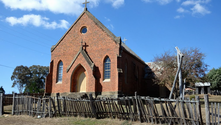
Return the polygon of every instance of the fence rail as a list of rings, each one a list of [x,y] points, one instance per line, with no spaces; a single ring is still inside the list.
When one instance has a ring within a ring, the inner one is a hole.
[[[137,121],[151,123],[159,124],[164,123],[177,124],[181,124],[190,125],[195,124],[197,125],[202,124],[202,120],[201,109],[198,96],[195,100],[191,100],[187,99],[183,100],[177,99],[176,100],[172,99],[165,99],[140,96],[135,95],[135,96],[124,97],[116,98],[100,98],[94,99],[90,93],[89,98],[77,98],[77,99],[65,97],[59,97],[61,96],[43,98],[24,95],[19,95],[13,94],[12,114],[15,115],[25,114],[27,115],[41,117],[49,117],[72,116],[76,116],[96,118],[115,118],[125,120]]]
[[[4,97],[4,106],[11,105],[12,105],[13,101],[13,94],[5,94]],[[43,97],[44,95],[44,93],[36,93],[32,94],[26,93],[22,93],[24,94],[17,94],[15,95],[22,96],[27,95],[28,96],[39,97]]]
[[[127,120],[144,122],[158,124],[168,123],[171,124],[197,125],[203,124],[201,109],[201,104],[198,96],[191,100],[188,98],[184,99],[186,100],[176,99],[154,98],[150,97],[138,96],[137,95],[117,98],[98,98],[94,99],[91,94],[85,98],[75,98],[61,97],[57,95],[56,97],[37,97],[25,95],[17,95],[15,94],[11,97],[0,94],[0,115],[3,115],[4,111],[3,112],[4,101],[7,97],[12,99],[12,115],[19,115],[24,114],[32,116],[43,117],[43,118],[48,117],[73,116],[77,116],[95,118],[116,118],[122,120]],[[204,95],[205,115],[206,125],[214,124],[215,125],[219,125],[220,121],[220,103],[216,102],[209,102],[208,95]]]

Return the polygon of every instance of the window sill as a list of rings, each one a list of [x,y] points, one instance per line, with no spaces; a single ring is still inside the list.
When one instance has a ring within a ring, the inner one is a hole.
[[[106,79],[102,82],[110,82],[110,79]]]
[[[62,84],[62,82],[58,82],[55,84]]]

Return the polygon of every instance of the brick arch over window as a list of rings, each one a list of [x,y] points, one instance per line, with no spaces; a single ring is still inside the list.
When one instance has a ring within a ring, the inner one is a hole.
[[[103,72],[104,80],[110,80],[111,74],[111,61],[109,57],[110,56],[106,56],[104,59],[103,63],[103,67],[104,71]]]
[[[57,69],[57,82],[62,82],[63,70],[63,62],[61,60],[58,62]]]

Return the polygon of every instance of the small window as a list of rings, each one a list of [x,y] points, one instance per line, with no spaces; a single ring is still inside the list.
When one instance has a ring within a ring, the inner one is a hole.
[[[111,67],[111,61],[109,57],[106,57],[104,61],[104,81],[106,79],[110,79],[110,75],[111,71],[110,73]]]
[[[63,68],[63,63],[64,62],[60,61],[58,67],[57,80],[57,82],[62,82]]]
[[[81,29],[81,33],[84,34],[87,32],[87,27],[82,27]]]

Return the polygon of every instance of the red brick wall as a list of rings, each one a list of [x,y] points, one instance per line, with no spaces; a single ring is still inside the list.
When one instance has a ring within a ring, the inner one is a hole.
[[[80,64],[84,67],[86,71],[87,81],[87,92],[101,91],[105,92],[118,91],[118,84],[117,59],[117,55],[119,55],[119,44],[116,44],[111,37],[100,28],[84,13],[80,19],[67,34],[64,38],[54,50],[51,54],[51,59],[54,63],[52,80],[52,93],[70,92],[71,84],[71,80],[72,74],[76,66]],[[96,81],[93,75],[93,72],[90,67],[85,60],[81,53],[75,62],[70,69],[69,72],[66,72],[67,67],[69,66],[79,50],[81,46],[82,39],[88,45],[89,45],[86,49],[86,51],[93,62],[97,68],[94,74],[97,78]],[[111,63],[111,78],[110,82],[103,82],[103,61],[106,56],[109,56]],[[57,73],[57,67],[60,60],[63,62],[63,76],[61,85],[56,83]],[[86,34],[81,34],[80,31],[83,26],[86,26],[88,30]]]
[[[123,51],[121,55],[122,55],[119,59],[118,67],[121,67],[123,71],[123,73],[119,75],[120,82],[119,83],[119,90],[123,92],[124,94],[129,95],[135,95],[133,94],[137,91],[138,94],[141,95],[155,96],[155,97],[159,95],[159,86],[154,84],[152,80],[150,79],[146,79],[144,78],[145,72],[144,70],[147,65],[143,62],[138,59],[126,51]],[[125,65],[127,62],[127,84],[125,81]]]
[[[46,78],[45,92],[46,93],[51,93],[52,91],[52,78],[53,74],[52,76],[53,72],[53,64],[54,64],[52,60],[50,63],[50,66],[49,73]]]
[[[123,71],[123,73],[119,75],[121,77],[118,79],[123,79],[121,80],[120,81],[120,89],[124,94],[129,95],[134,95],[134,92],[137,91],[139,95],[140,91],[141,93],[140,89],[143,83],[144,73],[144,69],[146,65],[136,58],[130,54],[126,51],[123,51],[120,58],[119,59],[119,67],[121,67]],[[127,62],[127,84],[125,81],[125,65]],[[137,74],[138,71],[138,76]]]
[[[53,63],[53,68],[52,79],[46,81],[49,82],[50,80],[52,84],[48,83],[46,90],[49,92],[56,93],[71,92],[71,86],[73,78],[72,78],[75,73],[75,69],[80,65],[85,68],[86,72],[86,82],[87,86],[86,91],[89,92],[122,92],[127,95],[134,95],[134,92],[137,91],[139,95],[143,95],[156,94],[152,92],[153,88],[153,83],[149,80],[144,80],[144,69],[146,65],[144,62],[142,62],[132,55],[126,51],[123,51],[119,57],[119,51],[120,45],[117,43],[106,33],[89,18],[87,14],[84,13],[81,17],[72,28],[66,35],[55,49],[51,52],[51,60]],[[95,65],[94,72],[91,68],[86,61],[82,54],[79,55],[74,63],[68,72],[66,72],[68,67],[80,49],[82,39],[88,46],[85,50]],[[109,82],[104,82],[103,67],[103,63],[106,56],[110,57],[111,63],[111,77]],[[63,74],[62,83],[57,83],[57,70],[59,61],[63,61]],[[86,26],[88,30],[87,33],[83,34],[82,35],[80,31],[83,26]],[[127,63],[127,85],[125,82],[125,71],[125,63]],[[123,73],[118,73],[118,68],[122,69]]]

